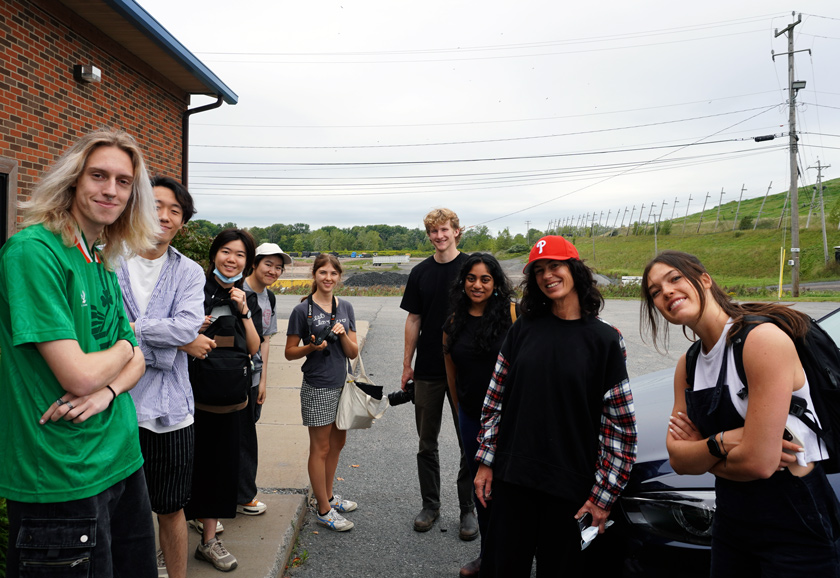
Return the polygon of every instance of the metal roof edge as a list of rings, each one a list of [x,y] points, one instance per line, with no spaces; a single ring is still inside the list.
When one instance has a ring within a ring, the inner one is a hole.
[[[228,104],[235,105],[238,101],[238,96],[202,62],[185,47],[144,9],[132,0],[104,0],[106,3],[145,33],[173,57],[179,61],[199,79],[203,82]]]

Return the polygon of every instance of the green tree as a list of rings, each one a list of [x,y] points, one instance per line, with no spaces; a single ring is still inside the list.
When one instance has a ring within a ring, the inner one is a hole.
[[[495,251],[501,252],[508,249],[513,243],[513,238],[510,233],[509,228],[506,228],[500,231],[495,240]]]

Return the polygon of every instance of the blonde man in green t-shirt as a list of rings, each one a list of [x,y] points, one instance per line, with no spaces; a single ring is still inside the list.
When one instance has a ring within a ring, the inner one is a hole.
[[[131,396],[123,394],[133,387],[146,369],[124,310],[116,276],[108,267],[122,251],[139,252],[150,248],[160,230],[154,208],[154,199],[141,153],[134,139],[122,132],[103,130],[84,136],[58,159],[37,185],[24,207],[26,228],[12,237],[0,251],[0,464],[0,496],[7,498],[10,526],[7,577],[17,577],[21,568],[48,568],[62,576],[71,569],[89,576],[156,576],[154,534],[138,439],[137,420]]]

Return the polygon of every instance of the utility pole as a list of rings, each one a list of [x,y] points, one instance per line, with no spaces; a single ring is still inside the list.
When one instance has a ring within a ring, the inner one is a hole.
[[[798,137],[796,133],[796,97],[797,91],[805,86],[804,82],[794,80],[794,44],[793,29],[802,21],[800,13],[798,19],[780,31],[775,30],[775,38],[787,33],[788,45],[789,115],[790,171],[791,225],[792,297],[799,297],[800,259],[798,188],[797,145]],[[773,59],[775,62],[775,53],[771,53]]]
[[[613,229],[616,229],[617,222],[621,212],[620,207],[617,211],[615,220],[614,221]],[[626,208],[625,211],[626,213]]]
[[[745,188],[745,184],[742,184],[742,188],[740,194],[738,203],[736,209],[735,219],[733,225],[733,229],[731,230],[735,231],[737,224],[738,216],[743,195],[743,193],[746,189]]]
[[[629,236],[630,229],[632,228],[632,220],[635,210],[635,205],[633,205],[632,210],[630,215],[630,219],[628,223],[628,227],[627,231],[626,236]],[[840,224],[839,223],[838,228],[840,228]],[[623,223],[623,218],[622,220],[622,225]],[[626,209],[625,212],[626,214]]]
[[[686,214],[684,220],[684,224],[682,233],[684,236],[687,221],[687,217],[689,212],[690,203],[692,199],[692,197],[690,193],[686,209]]]
[[[829,264],[829,256],[827,247],[827,243],[825,223],[825,217],[824,204],[822,180],[821,175],[821,171],[826,168],[828,168],[832,165],[823,165],[822,166],[818,158],[816,170],[818,170],[817,183],[815,191],[819,191],[819,197],[821,217],[822,234],[824,251],[824,262],[826,266]]]
[[[786,193],[780,217],[779,223],[777,228],[781,228],[783,221],[784,216],[787,210],[787,206],[790,195],[789,191],[788,193]]]
[[[660,207],[659,220],[661,223],[662,214],[664,207],[667,203],[663,198],[662,204]]]
[[[621,224],[619,228],[623,228],[624,224],[624,220],[626,217],[628,210],[628,209],[626,206],[625,209],[622,215]]]
[[[771,181],[766,192],[758,213],[758,215],[754,224],[754,229],[752,230],[756,230],[760,217],[762,211],[767,197],[772,186],[772,181]]]
[[[711,193],[707,192],[706,199],[705,197],[703,208],[700,214],[700,218],[698,224],[697,233],[699,233],[702,222],[703,217],[708,199],[710,198],[710,194]]]
[[[594,216],[594,212],[593,210],[592,217],[592,234],[593,254],[593,262],[594,264],[596,258],[595,255],[595,240],[594,223],[595,225]]]
[[[672,209],[672,215],[670,220],[673,221],[676,207],[676,204],[679,202],[677,197],[675,197],[675,200]]]
[[[651,218],[651,215],[653,215],[653,210],[656,206],[653,202],[650,206],[649,213],[648,217],[645,223],[644,233],[646,234],[647,230],[647,227],[650,222]]]
[[[526,244],[530,246],[530,235],[529,237],[530,229],[530,221],[525,221],[526,227]]]
[[[809,209],[805,227],[807,230],[810,226],[811,215],[813,211],[815,199],[817,191],[817,186],[812,186],[812,197],[809,204]],[[807,167],[810,169],[811,167]]]
[[[724,194],[724,189],[722,188],[720,196],[715,225],[713,232],[716,232],[719,220],[721,204],[722,204],[722,197],[725,193]]]
[[[643,211],[645,207],[644,202],[641,206],[640,211],[639,222],[641,226],[641,221],[643,217]]]

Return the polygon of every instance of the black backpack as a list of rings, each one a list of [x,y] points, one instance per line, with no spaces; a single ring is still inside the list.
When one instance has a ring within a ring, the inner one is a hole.
[[[840,351],[834,341],[817,323],[814,319],[810,319],[810,326],[804,338],[793,340],[800,360],[805,371],[809,384],[811,396],[820,425],[815,422],[813,411],[807,407],[807,402],[797,397],[792,397],[789,414],[797,417],[824,442],[828,451],[828,459],[821,461],[826,473],[840,473]],[[738,375],[745,388],[748,388],[743,362],[743,346],[748,333],[760,323],[774,322],[774,318],[747,314],[744,318],[746,323],[739,331],[731,336],[730,340]],[[697,361],[702,343],[698,339],[689,349],[686,355],[686,379],[689,386],[693,387]]]
[[[251,358],[248,352],[244,325],[239,317],[237,306],[228,298],[213,300],[205,309],[206,315],[218,307],[229,306],[232,315],[218,316],[203,334],[215,340],[217,346],[203,359],[193,357],[189,359],[189,375],[196,403],[212,406],[224,406],[237,405],[247,401],[252,382],[252,367]]]

